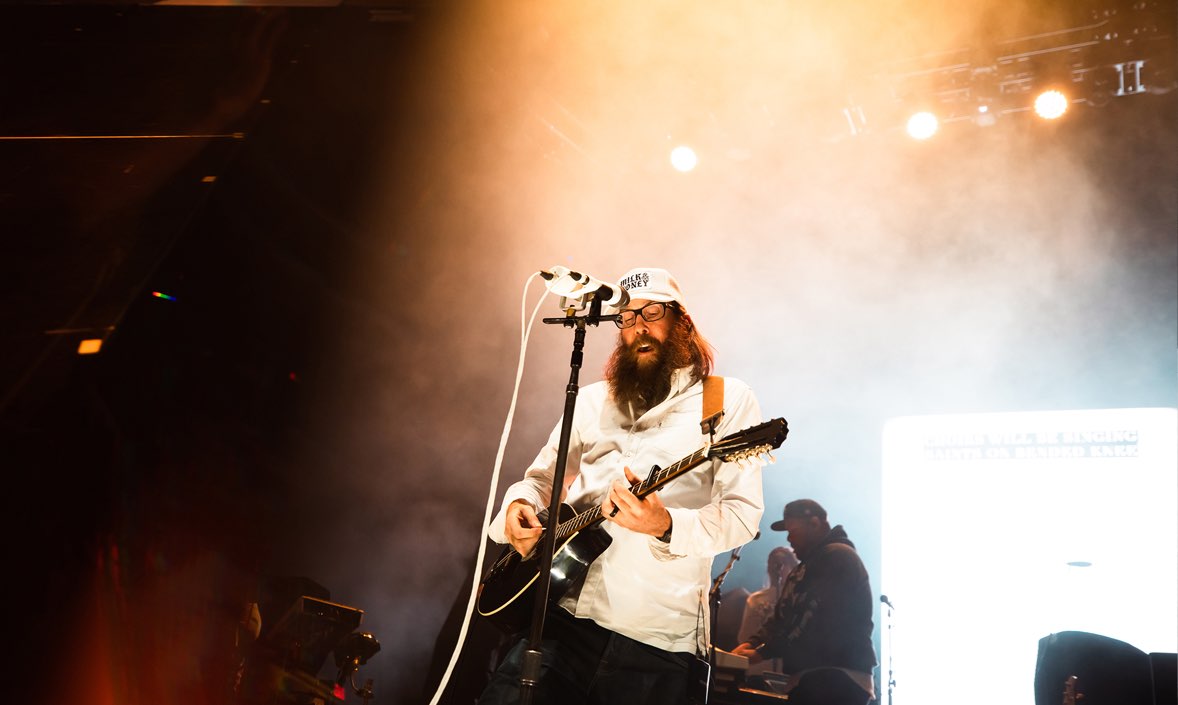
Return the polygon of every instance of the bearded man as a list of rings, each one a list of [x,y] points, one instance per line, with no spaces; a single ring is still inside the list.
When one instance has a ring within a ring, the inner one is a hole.
[[[696,451],[710,438],[702,430],[705,379],[712,373],[714,354],[689,316],[679,284],[665,269],[638,267],[618,280],[630,295],[629,307],[618,312],[619,340],[606,368],[606,379],[581,389],[572,424],[563,501],[579,512],[599,505],[612,543],[589,567],[582,582],[568,590],[549,611],[541,646],[542,668],[532,702],[654,705],[690,702],[691,664],[708,646],[708,591],[713,557],[747,542],[755,536],[763,510],[760,462],[726,463],[714,458],[640,500],[629,488],[656,465],[664,468]],[[537,514],[549,504],[561,426],[558,422],[548,441],[519,482],[507,489],[502,508],[487,530],[490,538],[528,556],[544,530]],[[717,439],[762,422],[758,401],[747,385],[733,378],[714,378],[708,387],[722,388],[723,412],[714,430]],[[478,702],[483,705],[519,702],[520,661],[527,642],[523,638],[507,655]]]

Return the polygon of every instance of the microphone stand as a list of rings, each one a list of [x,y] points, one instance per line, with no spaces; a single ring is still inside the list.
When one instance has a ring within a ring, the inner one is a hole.
[[[738,560],[744,544],[733,549],[726,566],[714,580],[709,595],[711,637],[708,652],[710,670],[709,679],[715,671],[716,666],[715,649],[715,637],[718,631],[719,624],[718,620],[721,601],[721,587],[727,575]]]
[[[893,690],[895,683],[893,668],[893,645],[892,630],[894,618],[893,613],[894,609],[891,602],[883,595],[881,595],[881,601],[887,608],[887,625],[888,647],[888,680],[887,685],[888,701],[888,705],[893,705]]]
[[[542,655],[539,650],[547,608],[556,535],[560,517],[560,509],[574,412],[578,390],[579,371],[582,365],[586,323],[595,326],[604,321],[615,321],[618,315],[601,315],[602,302],[595,294],[591,294],[589,313],[581,317],[576,316],[574,307],[568,308],[566,317],[542,319],[544,324],[557,324],[574,328],[574,340],[570,363],[570,375],[567,387],[563,417],[552,483],[552,489],[545,530],[540,543],[539,565],[535,588],[532,622],[527,647],[523,654],[520,679],[520,704],[531,705],[535,688],[540,677]]]

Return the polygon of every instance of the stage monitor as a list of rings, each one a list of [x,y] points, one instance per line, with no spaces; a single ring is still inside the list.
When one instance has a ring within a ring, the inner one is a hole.
[[[298,598],[281,619],[263,637],[261,646],[268,655],[271,662],[285,669],[313,675],[317,674],[331,652],[343,639],[360,625],[363,614],[361,610],[308,596]]]

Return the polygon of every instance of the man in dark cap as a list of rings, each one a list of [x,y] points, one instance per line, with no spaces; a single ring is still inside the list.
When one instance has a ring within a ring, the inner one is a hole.
[[[799,499],[786,504],[782,520],[771,524],[772,530],[788,532],[788,540],[800,562],[787,578],[773,615],[760,631],[735,649],[736,654],[747,656],[753,665],[767,658],[780,658],[783,671],[789,675],[791,705],[864,705],[874,697],[873,670],[877,662],[871,639],[873,602],[867,572],[842,526],[830,527],[823,506],[810,499]]]

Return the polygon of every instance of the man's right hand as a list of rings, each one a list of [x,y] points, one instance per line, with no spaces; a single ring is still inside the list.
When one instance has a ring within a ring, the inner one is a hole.
[[[515,500],[508,507],[506,514],[506,521],[505,532],[512,547],[523,557],[528,557],[543,532],[543,526],[531,505],[526,500]]]

